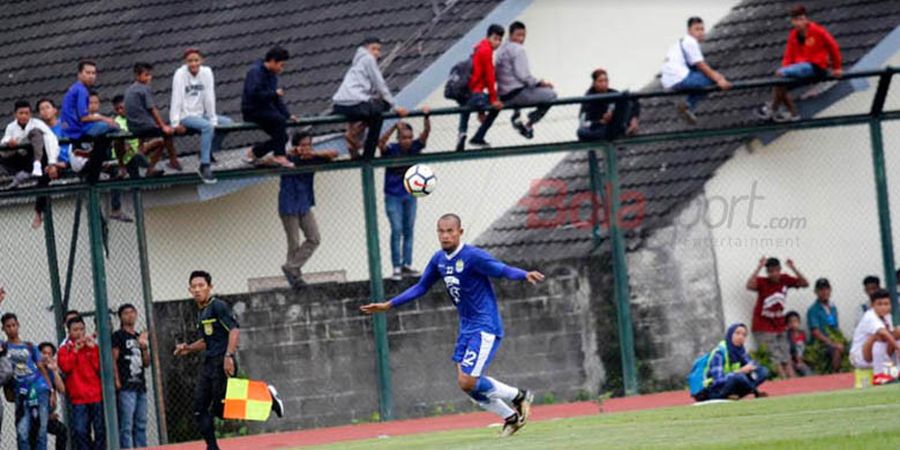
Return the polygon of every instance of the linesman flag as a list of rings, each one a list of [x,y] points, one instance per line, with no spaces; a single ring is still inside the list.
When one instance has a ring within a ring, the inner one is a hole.
[[[228,378],[223,417],[229,419],[260,421],[268,421],[272,406],[272,399],[265,382],[245,379]]]

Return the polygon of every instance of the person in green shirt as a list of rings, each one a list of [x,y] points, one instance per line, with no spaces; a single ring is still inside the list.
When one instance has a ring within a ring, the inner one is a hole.
[[[140,143],[138,139],[125,140],[123,145],[117,145],[113,147],[114,157],[124,165],[119,167],[118,178],[123,178],[127,176],[131,178],[140,178],[140,166],[147,166],[146,161],[140,151]],[[110,195],[111,206],[110,219],[128,223],[134,220],[122,211],[122,192],[118,190],[113,190]],[[121,131],[125,133],[129,133],[125,111],[123,95],[116,95],[112,101],[115,115],[113,119],[118,125]],[[161,151],[157,150],[151,158],[151,168],[155,166],[156,161],[161,158]],[[152,177],[153,171],[148,168],[148,175]],[[118,154],[120,150],[124,153],[120,159]]]

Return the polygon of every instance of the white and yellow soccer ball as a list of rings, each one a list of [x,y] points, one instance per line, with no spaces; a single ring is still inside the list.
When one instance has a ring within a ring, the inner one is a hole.
[[[423,164],[418,164],[409,168],[404,175],[404,189],[415,197],[423,197],[432,193],[436,187],[436,177],[433,171],[427,166]]]

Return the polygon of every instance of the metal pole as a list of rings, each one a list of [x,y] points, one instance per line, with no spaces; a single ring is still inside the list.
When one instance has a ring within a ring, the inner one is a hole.
[[[68,263],[66,271],[66,277],[64,294],[63,299],[63,312],[68,311],[71,297],[71,289],[73,278],[73,274],[77,249],[78,237],[80,229],[80,222],[83,198],[82,194],[78,193],[76,197],[76,202],[71,240],[68,258]]]
[[[897,297],[897,282],[893,250],[891,222],[883,143],[881,120],[874,117],[869,123],[877,200],[881,241],[882,260],[885,272],[885,281],[892,300],[893,319],[895,323],[900,321],[900,304]]]
[[[88,210],[92,267],[96,317],[95,322],[98,335],[98,341],[100,352],[100,362],[104,413],[106,436],[106,447],[110,450],[119,450],[119,438],[117,418],[116,395],[114,383],[113,363],[111,348],[111,327],[108,315],[99,312],[109,311],[106,287],[106,273],[105,266],[101,216],[100,195],[98,190],[92,187],[89,191],[89,201]]]
[[[607,201],[609,214],[607,220],[610,237],[612,254],[612,266],[614,278],[614,293],[617,309],[617,317],[625,395],[637,395],[637,373],[636,369],[633,330],[630,307],[630,292],[628,282],[628,270],[625,255],[625,245],[623,233],[619,225],[620,193],[616,148],[610,144],[604,146],[608,189]]]
[[[602,178],[599,172],[599,167],[597,155],[595,150],[590,150],[588,153],[590,184],[591,192],[591,214],[592,234],[595,249],[602,242],[601,223],[598,212],[604,207],[605,203],[601,204],[600,199],[603,195],[603,191]]]
[[[142,191],[136,188],[133,192],[133,201],[142,285],[143,300],[145,308],[145,319],[150,338],[151,352],[151,371],[152,381],[156,395],[155,407],[157,420],[157,431],[160,445],[168,444],[164,396],[157,335],[155,324],[153,306],[153,299],[145,228],[144,213],[142,202]]]
[[[53,305],[54,317],[56,326],[57,342],[61,342],[66,337],[65,325],[63,322],[65,313],[62,303],[62,293],[60,283],[58,258],[56,246],[56,241],[52,210],[52,201],[48,195],[47,201],[43,215],[43,222],[50,280]]]
[[[376,205],[374,178],[374,169],[368,159],[361,169],[362,178],[367,247],[372,302],[383,302],[384,294]],[[384,313],[376,313],[372,319],[375,344],[379,394],[379,403],[381,420],[391,420],[393,416],[393,404],[391,375],[386,317]]]

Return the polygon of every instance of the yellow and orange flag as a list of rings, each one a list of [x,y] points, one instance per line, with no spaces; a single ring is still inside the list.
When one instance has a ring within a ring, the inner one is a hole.
[[[229,378],[227,384],[226,397],[224,401],[224,419],[230,419],[260,421],[268,420],[272,405],[272,399],[265,382],[245,379]]]

